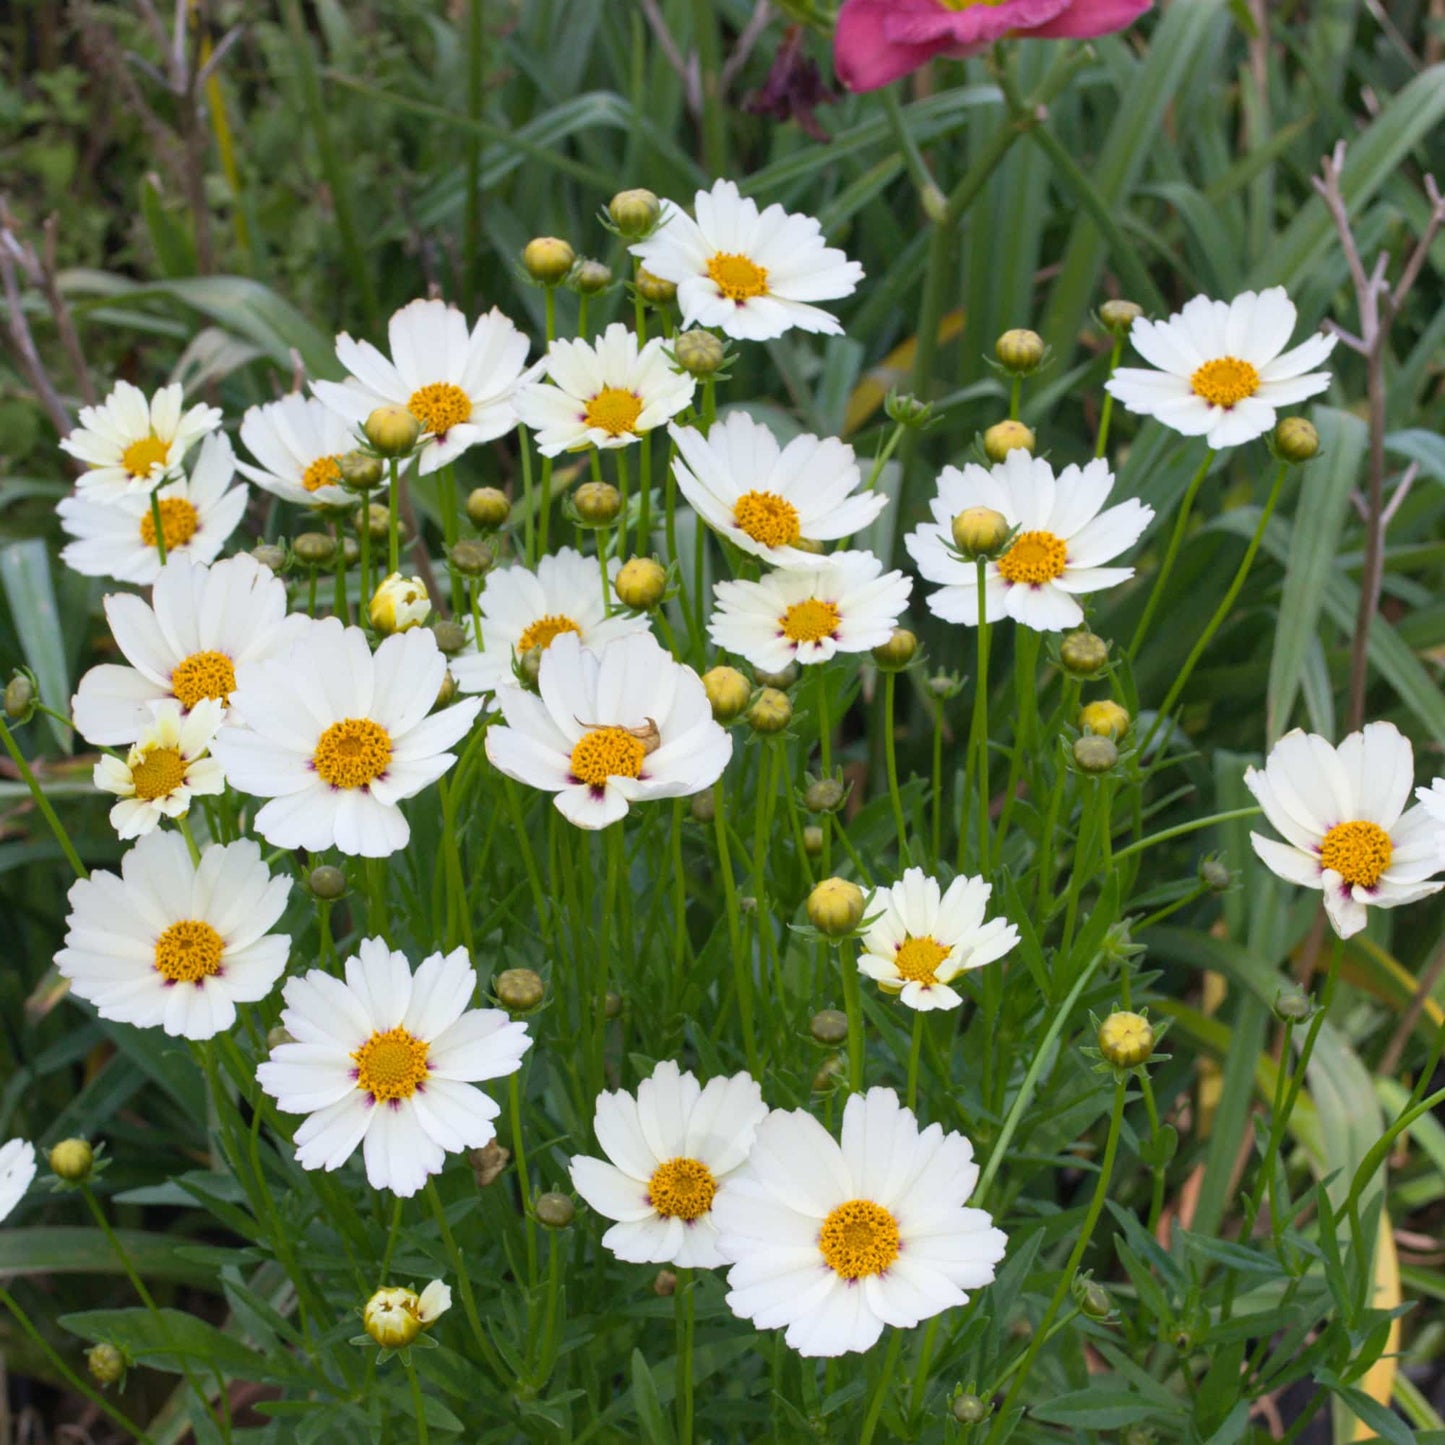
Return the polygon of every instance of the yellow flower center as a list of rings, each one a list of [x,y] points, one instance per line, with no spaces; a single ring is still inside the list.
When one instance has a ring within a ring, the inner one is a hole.
[[[236,684],[234,667],[231,659],[220,651],[206,650],[189,655],[176,665],[171,674],[171,692],[187,710],[203,699],[210,699],[226,703]]]
[[[1259,373],[1249,362],[1232,357],[1225,357],[1206,362],[1193,373],[1190,380],[1193,392],[1212,405],[1227,408],[1253,395],[1261,384]]]
[[[196,983],[221,971],[224,943],[218,932],[208,923],[197,920],[183,920],[172,924],[164,930],[155,944],[154,967],[169,983]]]
[[[793,643],[815,642],[832,635],[839,626],[841,619],[839,610],[833,603],[813,598],[795,604],[789,607],[779,622],[783,633]]]
[[[437,436],[444,435],[450,428],[470,421],[473,409],[471,400],[459,386],[451,383],[430,383],[411,394],[406,407],[426,432]]]
[[[900,1251],[900,1240],[897,1222],[891,1212],[872,1201],[856,1199],[837,1206],[827,1216],[820,1231],[818,1246],[826,1262],[836,1273],[849,1280],[881,1274],[896,1260]]]
[[[171,497],[159,500],[162,535],[168,553],[176,548],[185,545],[195,533],[199,524],[199,517],[195,508],[187,499]],[[156,532],[153,511],[148,509],[140,518],[140,535],[145,545],[154,547],[156,543]]]
[[[767,269],[757,265],[743,254],[718,252],[707,262],[707,272],[724,296],[736,302],[767,294]]]
[[[930,936],[916,938],[909,935],[898,948],[895,958],[895,965],[905,981],[936,982],[936,969],[949,955],[950,951]]]
[[[997,563],[1000,575],[1009,583],[1038,585],[1054,580],[1065,573],[1067,560],[1067,545],[1064,540],[1047,531],[1028,531],[1021,533]]]
[[[425,1081],[429,1072],[427,1043],[415,1037],[402,1026],[374,1034],[350,1057],[356,1062],[357,1087],[380,1103],[411,1097]]]
[[[643,406],[642,400],[636,393],[622,388],[605,387],[587,402],[585,417],[588,427],[605,431],[610,438],[634,431]]]
[[[573,778],[596,789],[604,788],[611,776],[638,778],[647,752],[644,741],[626,729],[618,726],[608,726],[591,730],[580,739],[572,750],[570,764]]]
[[[138,760],[130,760],[129,765],[136,798],[147,801],[167,796],[183,784],[187,765],[177,749],[165,747],[147,749]]]
[[[649,1200],[659,1215],[693,1221],[709,1211],[717,1189],[716,1181],[707,1166],[695,1159],[680,1157],[664,1162],[651,1176],[648,1187]]]
[[[783,497],[771,492],[749,491],[740,496],[734,506],[734,519],[737,526],[753,540],[769,547],[780,547],[790,545],[798,540],[800,535],[799,520],[796,508]]]
[[[1387,832],[1375,823],[1363,821],[1349,821],[1330,827],[1321,843],[1320,860],[1322,867],[1339,873],[1348,885],[1370,888],[1376,886],[1392,860],[1393,845]]]
[[[121,460],[123,468],[135,479],[148,479],[155,465],[166,463],[169,451],[169,444],[153,434],[132,443],[124,449]]]
[[[353,718],[334,723],[326,728],[318,741],[313,757],[313,765],[318,775],[332,787],[349,789],[367,786],[385,772],[392,756],[392,742],[386,730],[372,720]]]
[[[557,637],[565,633],[581,633],[581,626],[568,616],[561,614],[548,614],[536,620],[525,629],[517,641],[516,650],[520,655],[536,647],[546,650]]]
[[[317,458],[309,464],[302,475],[301,484],[308,493],[313,493],[322,487],[339,483],[341,476],[338,456],[328,455]]]

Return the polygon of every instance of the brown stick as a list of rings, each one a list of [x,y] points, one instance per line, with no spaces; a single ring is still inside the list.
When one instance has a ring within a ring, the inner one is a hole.
[[[30,249],[22,245],[11,229],[8,213],[0,208],[0,283],[4,290],[9,320],[8,330],[11,346],[22,369],[29,379],[60,437],[68,435],[73,426],[73,421],[38,352],[24,312],[17,270],[17,262],[29,274],[31,264],[39,265]]]

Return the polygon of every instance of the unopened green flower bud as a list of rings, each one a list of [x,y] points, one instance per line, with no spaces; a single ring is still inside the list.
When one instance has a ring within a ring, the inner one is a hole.
[[[421,423],[405,406],[390,404],[376,408],[367,417],[363,429],[368,440],[376,451],[386,457],[400,457],[409,454],[421,436]]]
[[[796,664],[790,662],[784,669],[774,672],[754,668],[754,674],[757,684],[761,687],[786,691],[798,681],[799,670]]]
[[[574,267],[570,279],[570,285],[583,296],[595,295],[606,289],[612,283],[613,274],[610,268],[601,262],[591,259],[583,259]]]
[[[1078,630],[1065,635],[1060,645],[1060,661],[1064,669],[1073,676],[1080,678],[1088,678],[1097,674],[1108,664],[1109,646],[1105,640],[1087,630]]]
[[[912,661],[917,651],[918,644],[916,635],[908,629],[895,627],[888,641],[872,649],[871,655],[880,669],[886,672],[897,672],[907,667]]]
[[[658,605],[664,594],[667,578],[666,570],[653,558],[635,557],[628,560],[618,572],[614,585],[617,597],[628,608],[639,611],[646,611]]]
[[[452,566],[463,576],[476,577],[484,575],[493,564],[495,557],[493,550],[487,543],[477,539],[463,539],[452,546],[448,554]]]
[[[747,711],[747,721],[755,732],[766,735],[779,733],[786,729],[791,722],[793,710],[791,702],[785,693],[775,688],[765,687],[759,693]]]
[[[5,687],[3,697],[3,708],[8,719],[18,724],[23,724],[33,716],[37,700],[37,690],[33,679],[25,673],[17,672],[10,678]]]
[[[117,1347],[107,1342],[99,1342],[86,1352],[87,1367],[92,1379],[103,1388],[116,1383],[121,1380],[126,1370],[126,1359]]]
[[[806,910],[810,923],[819,931],[831,937],[843,937],[853,933],[862,917],[865,905],[865,896],[856,883],[836,877],[824,880],[814,887],[806,902]]]
[[[933,697],[942,701],[956,697],[961,690],[963,681],[960,676],[946,672],[939,672],[930,677],[927,682],[928,691]]]
[[[528,242],[522,253],[522,264],[532,278],[545,286],[555,286],[567,276],[576,261],[575,251],[567,241],[553,237],[537,237]]]
[[[50,1149],[48,1158],[51,1169],[56,1176],[69,1183],[78,1184],[89,1178],[94,1161],[94,1151],[88,1141],[78,1138],[69,1138],[58,1143]]]
[[[842,1056],[835,1054],[824,1059],[812,1079],[811,1088],[814,1093],[826,1093],[835,1087],[846,1076],[846,1065]]]
[[[1274,434],[1274,444],[1277,454],[1286,461],[1298,464],[1314,458],[1319,453],[1319,436],[1316,428],[1305,417],[1293,416],[1282,420],[1277,424]]]
[[[715,720],[725,724],[737,717],[746,709],[751,698],[752,689],[745,676],[733,667],[719,666],[711,669],[703,675],[702,682]]]
[[[512,968],[504,971],[496,977],[493,988],[498,1001],[512,1013],[529,1013],[540,1005],[545,995],[545,983],[538,973],[528,968]]]
[[[1108,1319],[1112,1311],[1112,1302],[1106,1289],[1087,1274],[1076,1274],[1071,1285],[1073,1296],[1080,1310],[1087,1318],[1098,1321]]]
[[[1098,314],[1101,322],[1108,330],[1116,335],[1122,335],[1130,330],[1134,322],[1144,315],[1143,308],[1132,301],[1121,299],[1111,299],[1100,306]]]
[[[494,487],[481,487],[473,490],[468,494],[465,505],[469,520],[480,530],[491,531],[502,527],[509,519],[512,504],[504,491]]]
[[[1044,360],[1046,353],[1046,344],[1040,334],[1028,329],[1018,328],[1007,331],[998,338],[995,347],[996,358],[1005,369],[1017,375],[1026,375],[1034,371]]]
[[[846,1014],[836,1009],[824,1009],[815,1014],[810,1021],[810,1033],[814,1040],[826,1046],[836,1046],[848,1037],[848,1022]]]
[[[716,797],[714,788],[708,788],[693,795],[690,801],[689,810],[692,819],[701,824],[710,824],[714,821],[716,809]]]
[[[448,706],[453,702],[458,693],[458,685],[455,676],[448,670],[444,675],[436,696],[433,709],[439,710]]]
[[[623,1006],[623,1000],[622,995],[614,991],[609,990],[604,994],[603,1009],[603,1015],[606,1020],[613,1020],[620,1016]]]
[[[1122,706],[1110,699],[1101,699],[1087,704],[1081,709],[1078,720],[1079,727],[1085,733],[1108,737],[1116,742],[1122,738],[1128,730],[1131,720],[1129,713]]]
[[[1202,859],[1199,866],[1200,879],[1215,893],[1226,892],[1233,884],[1233,874],[1226,864],[1219,858],[1211,855]]]
[[[576,512],[583,522],[595,526],[608,526],[617,519],[621,509],[621,496],[619,490],[611,484],[598,482],[587,482],[577,487],[572,498]]]
[[[1297,987],[1292,987],[1281,991],[1274,1000],[1273,1011],[1280,1022],[1297,1023],[1307,1022],[1314,1014],[1314,1004],[1312,998]]]
[[[325,533],[309,532],[298,535],[292,543],[292,551],[299,560],[309,567],[318,568],[330,562],[335,552],[335,543],[332,537]]]
[[[637,291],[645,300],[657,306],[667,305],[675,299],[677,291],[676,283],[660,277],[640,267],[637,273],[635,284]]]
[[[517,656],[514,665],[514,673],[522,687],[534,692],[538,691],[541,664],[545,649],[539,646],[534,646]]]
[[[989,460],[997,464],[1004,462],[1011,451],[1022,450],[1032,455],[1036,446],[1036,438],[1033,430],[1019,421],[1006,419],[989,427],[983,434],[984,451]]]
[[[621,191],[614,195],[608,205],[608,215],[616,229],[624,238],[639,239],[650,233],[658,224],[661,214],[661,204],[658,197],[650,190],[638,188]]]
[[[700,329],[691,329],[678,335],[673,346],[673,354],[679,366],[695,377],[704,378],[715,375],[723,365],[726,355],[726,344],[712,332]]]
[[[913,395],[890,390],[885,398],[884,411],[895,424],[908,428],[921,430],[927,427],[933,419],[933,406]]]
[[[1110,738],[1086,733],[1074,742],[1072,751],[1075,762],[1081,771],[1091,774],[1107,774],[1118,762],[1118,749]]]
[[[822,853],[825,840],[824,828],[817,825],[808,825],[803,830],[803,845],[806,855],[811,858],[819,857]]]
[[[348,533],[342,537],[342,548],[343,566],[348,567],[353,566],[358,561],[360,552],[359,543],[356,538]]]
[[[286,564],[287,554],[284,547],[273,544],[262,543],[253,548],[251,556],[261,565],[274,572],[280,572]]]
[[[312,869],[307,877],[307,886],[312,896],[321,901],[335,901],[343,896],[347,888],[347,877],[341,868],[332,865],[322,864]]]
[[[809,781],[804,796],[804,803],[809,811],[815,813],[832,813],[837,811],[847,799],[849,788],[837,777],[825,777]]]
[[[991,557],[1001,549],[1012,530],[1005,516],[996,510],[980,506],[964,509],[953,518],[951,529],[954,545],[964,556],[975,559]]]
[[[955,1420],[962,1424],[969,1425],[977,1424],[987,1419],[991,1411],[990,1405],[974,1393],[964,1393],[955,1397],[951,1403],[950,1409]]]
[[[359,508],[355,518],[358,527],[365,524],[372,542],[386,541],[390,528],[390,514],[387,506],[380,502],[371,502],[364,510]],[[407,529],[404,521],[398,518],[398,538],[406,538]]]
[[[455,620],[443,619],[435,622],[432,627],[433,636],[439,650],[448,657],[455,656],[465,648],[467,641],[467,633],[465,628]]]
[[[341,456],[337,463],[341,485],[350,491],[367,492],[382,484],[384,471],[380,458],[362,451],[351,451]]]
[[[1097,1037],[1099,1049],[1108,1063],[1119,1069],[1134,1068],[1146,1062],[1152,1053],[1155,1038],[1154,1031],[1148,1019],[1141,1014],[1117,1009],[1107,1017],[1099,1027]]]

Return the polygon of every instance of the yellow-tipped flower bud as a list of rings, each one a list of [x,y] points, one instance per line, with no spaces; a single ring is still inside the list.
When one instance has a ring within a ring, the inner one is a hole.
[[[1146,1062],[1152,1053],[1155,1039],[1149,1020],[1142,1015],[1128,1011],[1115,1011],[1109,1015],[1099,1027],[1097,1038],[1100,1051],[1107,1062],[1119,1069],[1134,1068]]]
[[[721,723],[730,722],[746,709],[751,698],[752,689],[746,677],[737,669],[727,666],[716,666],[703,675],[702,681],[715,720]]]
[[[1000,364],[1007,370],[1017,375],[1026,375],[1037,369],[1044,359],[1046,348],[1043,338],[1037,333],[1028,329],[1019,328],[1007,331],[998,338],[995,347],[995,354]]]
[[[1109,772],[1118,762],[1118,749],[1110,737],[1086,734],[1074,741],[1072,751],[1075,762],[1081,771],[1091,774],[1101,774]]]
[[[444,675],[438,690],[434,704],[434,708],[439,710],[451,704],[454,700],[458,693],[458,683],[452,672],[448,670]]]
[[[848,1022],[846,1014],[836,1009],[825,1009],[814,1015],[810,1022],[810,1034],[815,1041],[826,1046],[834,1046],[844,1041],[848,1034]]]
[[[1108,663],[1109,647],[1105,640],[1088,630],[1079,630],[1066,634],[1060,645],[1060,661],[1065,670],[1075,677],[1088,678],[1100,672]]]
[[[1007,519],[998,511],[983,507],[971,507],[957,514],[952,521],[952,533],[954,544],[962,554],[971,558],[985,558],[993,556],[1001,549],[1011,530]]]
[[[363,430],[368,440],[378,453],[387,457],[399,457],[408,454],[415,446],[421,434],[421,423],[406,407],[395,405],[384,405],[373,410],[366,419]]]
[[[585,296],[598,294],[609,286],[614,278],[610,268],[601,262],[591,259],[583,259],[577,264],[572,273],[570,283],[575,290]]]
[[[908,667],[917,652],[918,642],[915,634],[908,629],[894,628],[888,641],[872,649],[872,656],[879,668],[886,672],[896,672]]]
[[[309,532],[298,535],[292,543],[292,551],[299,560],[309,567],[320,567],[328,564],[334,555],[335,543],[332,537],[324,533]]]
[[[366,492],[382,484],[384,471],[380,458],[363,451],[351,451],[338,458],[338,468],[341,485],[349,490],[360,492]]]
[[[478,577],[486,573],[495,560],[495,554],[490,546],[478,539],[463,539],[450,548],[449,559],[453,567],[464,576]]]
[[[1295,416],[1283,419],[1277,424],[1274,434],[1274,443],[1277,454],[1285,460],[1296,464],[1307,462],[1319,453],[1319,436],[1316,428],[1304,417]]]
[[[94,1162],[94,1151],[86,1139],[70,1138],[55,1144],[49,1151],[49,1165],[56,1176],[69,1183],[78,1184],[89,1178]]]
[[[503,971],[494,981],[494,992],[499,1002],[512,1013],[524,1013],[532,1011],[540,1005],[545,995],[545,982],[534,970],[527,968],[514,968]]]
[[[504,492],[494,487],[480,487],[470,492],[465,503],[468,519],[480,530],[491,531],[501,527],[510,519],[511,501]]]
[[[347,884],[346,875],[341,868],[331,865],[319,865],[311,870],[307,878],[307,888],[315,898],[322,901],[336,901],[346,892]]]
[[[866,897],[856,883],[835,877],[821,881],[808,896],[806,910],[809,920],[816,929],[832,937],[842,937],[854,932],[863,915]]]
[[[1092,702],[1084,706],[1079,715],[1078,724],[1082,732],[1107,737],[1116,742],[1123,738],[1132,721],[1127,710],[1113,700],[1104,699]]]
[[[1035,432],[1019,421],[1006,419],[989,427],[983,434],[983,446],[988,459],[995,463],[1003,463],[1010,451],[1023,450],[1032,455],[1036,446]]]
[[[92,1379],[103,1388],[120,1381],[126,1370],[126,1359],[117,1347],[107,1342],[100,1342],[86,1352],[87,1367]]]
[[[806,855],[811,858],[815,858],[821,855],[825,840],[825,836],[823,828],[817,825],[808,825],[803,830],[803,845]]]
[[[715,375],[724,362],[726,351],[724,342],[711,332],[700,329],[694,329],[681,333],[675,340],[673,350],[678,365],[695,377],[703,378]]]
[[[578,515],[584,522],[594,526],[606,526],[616,521],[621,509],[621,495],[617,488],[608,483],[586,482],[579,486],[573,494],[573,504]]]
[[[636,277],[636,289],[643,299],[657,306],[663,306],[673,301],[677,293],[677,288],[675,283],[655,275],[644,268],[639,268]]]
[[[537,237],[528,242],[522,253],[523,266],[532,278],[545,286],[555,286],[567,276],[576,261],[576,254],[573,248],[567,241],[553,237]]]
[[[363,1312],[363,1324],[368,1336],[383,1349],[402,1349],[414,1342],[418,1335],[451,1306],[451,1294],[449,1288],[439,1280],[433,1280],[419,1295],[411,1289],[390,1287],[377,1290],[368,1301]]]
[[[575,1205],[568,1196],[559,1192],[549,1191],[538,1196],[535,1202],[534,1211],[537,1220],[547,1228],[557,1230],[566,1228],[572,1223],[575,1216]]]
[[[661,214],[661,204],[658,197],[650,190],[638,188],[621,191],[613,196],[608,206],[608,215],[618,232],[625,238],[638,239],[650,233],[659,222]]]
[[[766,735],[780,733],[788,727],[792,719],[792,704],[786,694],[775,688],[764,687],[749,708],[747,714],[748,723],[755,732]]]
[[[369,604],[368,615],[374,629],[385,636],[406,631],[422,624],[430,614],[431,604],[425,585],[420,578],[403,579],[400,573],[390,573],[377,587]]]
[[[1135,321],[1144,315],[1143,308],[1136,303],[1122,299],[1115,299],[1104,302],[1099,309],[1099,319],[1108,330],[1117,335],[1121,335],[1129,331]]]
[[[646,611],[658,605],[664,594],[667,577],[666,570],[653,558],[634,557],[628,560],[618,572],[614,585],[617,597],[628,608],[639,611]]]

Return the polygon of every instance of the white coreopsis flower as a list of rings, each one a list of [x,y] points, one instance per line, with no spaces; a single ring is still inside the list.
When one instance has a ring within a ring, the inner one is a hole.
[[[367,1302],[362,1313],[364,1327],[370,1339],[384,1349],[404,1349],[451,1307],[452,1299],[449,1287],[442,1280],[432,1280],[419,1295],[413,1289],[402,1287],[384,1287],[374,1292]]]
[[[950,549],[953,518],[961,511],[979,506],[999,512],[1016,532],[1005,552],[985,565],[986,620],[993,623],[1007,616],[1039,632],[1076,628],[1085,616],[1075,597],[1115,586],[1133,575],[1133,568],[1102,566],[1138,541],[1154,512],[1135,498],[1103,510],[1114,480],[1104,460],[1065,467],[1056,479],[1049,462],[1018,449],[1008,452],[1004,462],[987,469],[975,464],[943,468],[931,509],[933,520],[908,535],[905,542],[924,579],[943,585],[928,597],[929,610],[944,620],[976,627],[979,618],[976,563],[959,559]]]
[[[948,985],[959,973],[991,963],[1009,952],[1018,943],[1018,928],[1000,917],[984,922],[992,887],[980,877],[958,877],[942,892],[938,881],[917,868],[909,868],[895,886],[874,890],[865,905],[864,916],[873,920],[864,927],[858,971],[875,980],[884,991],[899,994],[901,1003],[918,1010],[952,1009],[962,1004],[962,996]]]
[[[715,645],[741,656],[757,668],[776,673],[795,661],[802,665],[827,661],[838,653],[865,652],[887,641],[907,605],[912,581],[899,571],[883,572],[883,563],[870,552],[838,552],[813,561],[818,564],[806,570],[777,570],[756,581],[721,581],[713,587],[718,606],[707,627]]]
[[[155,704],[171,697],[188,710],[207,698],[227,705],[236,680],[235,668],[286,651],[313,623],[305,614],[288,615],[286,583],[252,557],[243,553],[208,566],[181,554],[167,560],[157,576],[150,603],[128,592],[104,597],[105,615],[115,642],[130,665],[100,664],[83,675],[71,706],[76,729],[92,744],[108,746],[134,741],[152,720]]]
[[[1007,1241],[984,1211],[965,1207],[979,1177],[969,1140],[934,1123],[923,1130],[891,1089],[873,1088],[846,1101],[840,1143],[804,1111],[773,1111],[759,1126],[747,1164],[731,1178],[712,1208],[721,1252],[730,1263],[728,1305],[762,1330],[786,1327],[786,1343],[804,1356],[833,1356],[870,1349],[886,1324],[901,1329],[968,1302],[968,1293],[990,1283]]]
[[[143,1027],[161,1027],[168,1035],[201,1041],[233,1026],[237,1003],[264,999],[286,968],[290,937],[270,932],[284,911],[292,882],[285,876],[272,877],[252,839],[205,847],[195,864],[180,833],[158,830],[143,837],[120,860],[120,876],[101,870],[71,886],[65,945],[54,961],[77,995],[93,1004],[102,1018]]]
[[[61,526],[72,539],[61,551],[61,560],[78,573],[142,585],[154,583],[161,567],[150,493],[125,495],[107,503],[81,490],[56,504]],[[161,485],[158,496],[167,561],[181,555],[200,562],[213,562],[243,516],[247,501],[246,486],[230,487],[234,472],[234,453],[224,432],[206,437],[189,478],[179,478]]]
[[[159,389],[149,401],[143,391],[128,382],[119,381],[101,405],[81,408],[77,427],[59,442],[62,449],[88,466],[77,483],[80,492],[93,499],[108,500],[135,493],[146,494],[162,479],[179,471],[186,452],[195,442],[221,425],[222,411],[202,403],[183,411],[183,388],[178,382]]]
[[[541,558],[534,572],[519,564],[492,572],[478,601],[482,647],[478,649],[469,622],[467,649],[451,658],[450,668],[463,693],[486,693],[517,685],[513,661],[534,648],[545,650],[561,635],[574,633],[583,646],[597,651],[615,638],[648,630],[647,617],[621,612],[608,616],[597,560],[565,546]],[[608,577],[614,579],[622,563],[615,557],[608,564]]]
[[[480,709],[480,700],[462,700],[430,717],[448,667],[429,630],[411,630],[384,639],[373,656],[363,631],[328,617],[314,623],[286,655],[240,665],[231,701],[233,723],[216,736],[211,748],[232,788],[269,800],[254,817],[253,826],[272,846],[317,851],[334,846],[350,856],[385,857],[406,846],[411,830],[398,805],[438,779],[456,759],[448,749],[468,732]]]
[[[1107,390],[1130,411],[1154,417],[1181,435],[1204,435],[1212,449],[1240,445],[1268,432],[1276,423],[1276,408],[1301,402],[1328,389],[1329,373],[1310,371],[1330,356],[1338,337],[1319,332],[1287,352],[1298,314],[1282,286],[1258,292],[1244,292],[1230,303],[1197,296],[1166,321],[1135,320],[1129,333],[1132,346],[1156,369],[1119,368],[1107,384]]]
[[[631,1263],[666,1263],[686,1267],[713,1268],[726,1262],[718,1251],[711,1209],[728,1176],[745,1162],[758,1124],[768,1112],[758,1085],[747,1072],[711,1079],[705,1086],[671,1061],[662,1061],[632,1095],[621,1091],[604,1093],[597,1098],[593,1129],[607,1160],[575,1155],[569,1164],[573,1186],[592,1208],[615,1222],[601,1242],[618,1258]]]
[[[861,265],[825,243],[819,221],[805,215],[788,213],[777,203],[762,211],[729,180],[718,180],[710,191],[698,191],[694,199],[695,220],[670,203],[655,234],[629,248],[649,272],[676,285],[684,325],[715,326],[737,339],[764,340],[776,338],[793,328],[824,334],[840,334],[843,328],[832,314],[812,303],[849,297],[864,276]]]
[[[93,781],[97,789],[116,794],[120,800],[111,808],[110,821],[123,841],[137,837],[156,829],[162,818],[182,818],[188,813],[193,797],[223,793],[226,783],[219,764],[206,753],[225,716],[225,705],[205,697],[186,713],[174,698],[155,703],[154,717],[122,759],[109,755],[102,756],[94,768]]]
[[[35,1149],[32,1143],[20,1138],[13,1138],[0,1147],[0,1222],[10,1215],[25,1194],[36,1173],[37,1165]]]
[[[443,1167],[446,1154],[484,1146],[493,1139],[499,1106],[473,1084],[515,1073],[530,1043],[526,1026],[500,1010],[469,1008],[477,981],[465,949],[429,955],[413,973],[405,956],[377,937],[361,941],[358,954],[346,963],[345,982],[318,969],[286,983],[281,1023],[294,1041],[279,1045],[257,1069],[257,1079],[283,1112],[309,1115],[295,1132],[296,1158],[304,1168],[335,1170],[362,1144],[368,1181],[375,1188],[410,1197]]]
[[[1436,824],[1435,835],[1442,866],[1445,867],[1445,778],[1435,778],[1427,788],[1423,786],[1416,789],[1415,795],[1425,813]]]
[[[356,448],[357,439],[347,419],[316,398],[294,392],[273,402],[248,408],[240,426],[240,440],[260,465],[237,461],[238,469],[253,483],[284,500],[308,507],[328,506],[354,507],[359,497],[341,484],[340,458]]]
[[[1346,737],[1336,750],[1325,738],[1296,729],[1281,738],[1267,756],[1264,769],[1247,768],[1244,781],[1284,842],[1251,833],[1255,852],[1275,874],[1301,886],[1322,891],[1325,908],[1336,934],[1346,939],[1365,927],[1369,906],[1388,908],[1412,902],[1439,891],[1445,884],[1430,878],[1442,865],[1432,820],[1425,808],[1407,808],[1413,783],[1414,761],[1410,742],[1389,722],[1376,722]]]
[[[555,456],[564,451],[625,447],[669,420],[690,405],[697,382],[689,373],[675,371],[658,337],[639,347],[636,335],[621,323],[612,323],[597,341],[557,339],[552,342],[543,363],[549,383],[531,382],[518,388],[514,403],[520,422],[535,431],[538,449],[545,456]]]
[[[389,321],[390,360],[373,346],[342,333],[336,343],[337,356],[351,376],[345,383],[314,381],[313,389],[322,402],[351,423],[362,423],[377,406],[399,405],[410,411],[428,437],[419,454],[419,472],[424,476],[453,461],[472,446],[504,436],[518,423],[512,397],[524,370],[528,338],[497,308],[482,316],[469,331],[461,311],[438,299],[418,299],[396,311]]]
[[[703,519],[743,550],[780,567],[798,569],[823,565],[824,556],[800,549],[799,541],[830,542],[849,537],[867,527],[888,504],[883,493],[855,493],[861,479],[853,448],[837,439],[800,435],[781,448],[770,429],[742,412],[733,412],[705,436],[697,430],[674,426],[670,431],[679,452],[672,465],[680,491]]]
[[[537,695],[520,688],[502,688],[496,695],[507,725],[493,725],[486,734],[486,755],[501,773],[554,795],[557,809],[579,828],[601,829],[625,817],[632,803],[691,795],[710,787],[721,774],[732,752],[732,737],[714,720],[702,681],[690,668],[678,663],[646,632],[615,639],[597,652],[586,649],[574,633],[559,635],[541,658]]]

